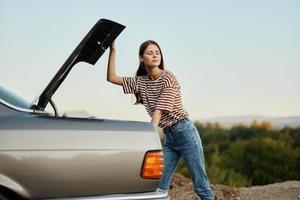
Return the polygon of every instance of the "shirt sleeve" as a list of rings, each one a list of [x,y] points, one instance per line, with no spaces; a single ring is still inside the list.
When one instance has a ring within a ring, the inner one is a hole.
[[[175,101],[175,98],[179,90],[179,86],[177,80],[174,78],[170,80],[168,78],[165,84],[159,97],[158,97],[155,109],[162,110],[168,112],[172,112],[173,110],[174,105]]]
[[[122,85],[124,93],[127,94],[134,93],[138,93],[138,77],[122,77],[123,81],[123,85]]]

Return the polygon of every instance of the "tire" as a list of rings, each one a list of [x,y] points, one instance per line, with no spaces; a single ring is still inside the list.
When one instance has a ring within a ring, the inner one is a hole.
[[[10,200],[2,194],[0,192],[0,200]]]

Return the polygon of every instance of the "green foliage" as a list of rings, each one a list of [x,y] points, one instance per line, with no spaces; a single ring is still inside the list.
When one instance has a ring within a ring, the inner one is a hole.
[[[273,130],[270,123],[266,122],[259,124],[255,121],[249,128],[242,125],[236,126],[230,129],[222,129],[219,124],[203,124],[196,122],[195,124],[200,134],[203,143],[206,166],[206,171],[211,183],[225,184],[232,186],[239,186],[262,185],[289,180],[300,180],[300,128],[284,128],[280,130]],[[189,178],[189,174],[187,168],[184,162],[180,161],[176,170]]]

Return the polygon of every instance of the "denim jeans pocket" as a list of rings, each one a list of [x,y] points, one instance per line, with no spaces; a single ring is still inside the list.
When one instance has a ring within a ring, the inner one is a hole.
[[[172,126],[173,131],[176,132],[182,132],[192,128],[193,123],[188,119],[182,119]]]
[[[183,123],[177,124],[177,126],[172,128],[174,128],[174,130],[172,136],[174,137],[174,141],[175,141],[177,145],[182,146],[194,146],[195,144],[194,131],[193,124],[187,121],[186,121]]]

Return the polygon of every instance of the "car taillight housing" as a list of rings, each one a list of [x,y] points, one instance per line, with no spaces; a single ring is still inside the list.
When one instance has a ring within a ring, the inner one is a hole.
[[[162,151],[150,151],[145,154],[145,155],[141,173],[141,176],[146,179],[159,179],[163,174],[162,172],[164,168],[163,163],[163,155]]]

